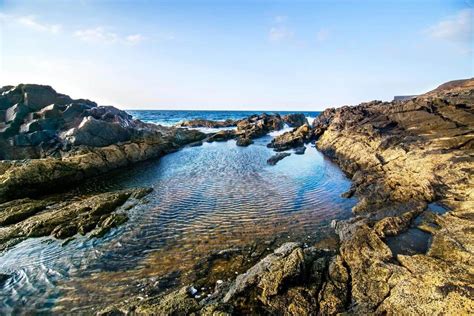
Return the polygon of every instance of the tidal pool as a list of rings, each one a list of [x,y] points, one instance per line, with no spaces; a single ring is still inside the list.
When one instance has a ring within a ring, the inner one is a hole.
[[[350,182],[339,169],[309,144],[304,155],[291,155],[274,166],[267,165],[266,160],[275,153],[265,145],[271,140],[271,135],[258,139],[253,145],[244,148],[236,146],[234,141],[218,143],[206,143],[200,147],[189,147],[155,160],[141,163],[131,168],[119,170],[88,181],[62,194],[69,197],[77,194],[94,193],[132,187],[153,187],[153,192],[147,197],[148,203],[139,205],[129,211],[130,221],[101,238],[79,237],[68,243],[50,238],[37,238],[24,241],[0,256],[0,273],[12,275],[0,287],[0,313],[89,311],[136,293],[135,280],[156,279],[174,272],[187,272],[197,260],[213,251],[243,245],[277,236],[293,241],[297,240],[314,243],[334,236],[329,226],[332,219],[349,218],[355,199],[343,199],[339,195],[350,187]]]

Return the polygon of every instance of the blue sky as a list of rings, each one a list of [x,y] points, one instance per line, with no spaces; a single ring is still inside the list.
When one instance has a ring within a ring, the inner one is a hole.
[[[446,81],[474,76],[473,5],[471,1],[199,1],[0,1],[0,85],[24,83],[38,83],[51,85],[58,91],[76,98],[82,97],[128,109],[186,109],[315,110],[376,99],[389,100],[399,94],[417,94],[429,90]]]

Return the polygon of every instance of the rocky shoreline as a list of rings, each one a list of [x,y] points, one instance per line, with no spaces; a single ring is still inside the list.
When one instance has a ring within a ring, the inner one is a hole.
[[[311,125],[299,121],[293,130],[276,137],[268,146],[283,154],[290,149],[315,141],[317,148],[336,162],[354,183],[345,196],[357,196],[359,203],[353,208],[354,218],[332,224],[340,239],[339,248],[334,250],[294,242],[284,243],[272,251],[259,250],[257,255],[252,257],[242,250],[227,250],[211,256],[210,265],[217,257],[231,266],[248,258],[245,265],[246,272],[223,280],[212,275],[213,269],[195,267],[203,273],[181,288],[158,293],[151,291],[149,297],[136,296],[108,307],[98,314],[104,315],[137,314],[181,314],[212,315],[245,314],[330,315],[339,313],[362,314],[474,314],[474,204],[472,171],[474,163],[474,79],[447,83],[428,93],[409,100],[389,102],[376,101],[324,111]],[[74,166],[79,166],[84,178],[135,161],[125,148],[133,140],[124,140],[107,147],[79,147],[63,153],[60,149],[58,158],[44,158],[48,148],[39,150],[40,159],[26,162],[4,161],[1,167],[1,197],[9,201],[21,185],[33,188],[42,183],[53,183],[59,179],[53,171],[67,169],[69,178],[78,173]],[[156,157],[185,145],[203,141],[223,141],[236,138],[249,146],[252,139],[281,128],[283,120],[278,116],[251,117],[235,124],[236,131],[222,131],[208,136],[176,128],[158,130],[138,122],[136,128],[152,129],[157,138],[147,148],[161,148],[156,151],[143,150],[143,154],[135,159]],[[25,210],[19,211],[8,202],[0,206],[8,210],[0,219],[14,228],[41,214],[41,210],[49,204],[24,199]],[[135,193],[129,192],[117,203],[107,207],[107,212],[91,219],[95,230],[107,229],[106,223],[117,223],[123,220],[114,210]],[[83,222],[41,232],[67,238],[88,224]],[[426,249],[414,248],[407,241],[411,233],[424,242]],[[72,206],[57,211],[69,219],[77,213]],[[12,240],[24,237],[13,228],[6,229],[16,234]],[[61,145],[70,144],[68,138],[59,139]],[[117,161],[108,168],[101,162]],[[209,121],[188,124],[215,125]],[[207,289],[205,297],[196,287]],[[92,165],[90,174],[83,165]],[[117,152],[123,152],[125,158],[117,157]],[[1,98],[0,111],[6,102]],[[6,142],[15,137],[8,134]]]

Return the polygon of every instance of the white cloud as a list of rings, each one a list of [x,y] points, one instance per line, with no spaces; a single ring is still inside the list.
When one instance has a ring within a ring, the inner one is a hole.
[[[63,27],[59,24],[54,24],[39,22],[36,17],[32,15],[24,16],[16,16],[0,13],[0,21],[4,23],[13,23],[18,24],[33,30],[41,32],[46,32],[54,34],[59,33]]]
[[[425,31],[431,38],[445,40],[454,42],[459,43],[466,44],[472,43],[473,37],[473,22],[472,18],[473,14],[473,9],[466,9],[461,11],[456,15],[450,16],[425,30]]]
[[[98,26],[98,27],[74,31],[74,36],[85,42],[94,43],[110,44],[117,43],[127,44],[134,45],[139,43],[145,40],[145,36],[138,34],[132,34],[123,36],[116,33],[108,30],[104,27]]]
[[[283,26],[280,26],[276,27],[272,27],[269,32],[269,40],[272,42],[279,42],[292,38],[294,34],[292,31]]]
[[[110,32],[106,30],[102,27],[95,27],[97,28],[92,28],[74,31],[74,36],[78,38],[83,41],[93,43],[114,43],[118,41],[119,37],[116,33]]]
[[[132,45],[138,44],[139,43],[146,39],[145,38],[143,35],[139,34],[132,34],[134,35],[129,35],[125,37],[126,42]]]
[[[327,40],[330,34],[329,30],[322,28],[316,34],[316,39],[319,43],[323,42]]]

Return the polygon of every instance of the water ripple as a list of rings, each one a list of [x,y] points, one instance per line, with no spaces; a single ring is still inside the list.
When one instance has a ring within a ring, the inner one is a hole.
[[[0,272],[12,274],[0,293],[0,312],[12,313],[28,311],[50,311],[53,306],[73,305],[78,308],[86,308],[122,297],[127,291],[128,284],[136,278],[162,274],[169,270],[189,267],[200,257],[213,250],[246,244],[260,238],[269,238],[277,234],[286,234],[295,240],[309,235],[323,237],[331,219],[348,217],[355,201],[339,198],[340,194],[351,185],[337,167],[323,157],[315,148],[308,146],[305,155],[291,155],[274,166],[268,166],[265,161],[274,153],[264,145],[271,139],[267,137],[246,148],[237,147],[234,142],[205,144],[201,147],[187,148],[164,157],[158,161],[147,161],[127,170],[119,170],[105,176],[92,179],[64,194],[92,193],[138,186],[151,186],[155,190],[147,197],[148,203],[131,209],[129,222],[100,239],[79,238],[63,246],[60,242],[48,238],[28,239],[1,256]]]

